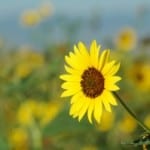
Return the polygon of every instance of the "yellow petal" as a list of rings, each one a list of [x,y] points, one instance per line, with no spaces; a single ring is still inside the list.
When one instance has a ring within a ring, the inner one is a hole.
[[[111,91],[116,91],[121,89],[116,85],[112,84],[108,84],[110,85],[105,86],[105,89]]]
[[[72,96],[74,97],[71,98],[71,102],[70,103],[72,104],[76,102],[77,100],[78,102],[78,98],[79,100],[82,96],[83,98],[83,93],[81,91],[79,92]]]
[[[60,79],[67,81],[80,82],[81,80],[81,76],[75,75],[64,74],[60,76]]]
[[[102,70],[104,66],[108,61],[110,53],[110,50],[104,50],[101,55],[99,61],[98,69],[101,70]]]
[[[91,45],[90,50],[90,51],[91,65],[95,67],[96,69],[98,66],[99,56],[99,52],[100,46],[97,46],[97,44],[95,40],[94,40]]]
[[[80,68],[79,60],[78,56],[71,52],[70,51],[69,56],[65,56],[65,60],[70,67],[74,69],[80,70],[83,68]]]
[[[66,64],[64,67],[65,67],[66,72],[71,74],[78,75],[80,76],[82,72],[76,69],[74,69],[70,67],[69,68]]]
[[[105,84],[104,87],[105,87],[105,89],[108,89],[108,90],[115,90],[117,88],[113,89],[114,86],[117,86],[114,84],[120,80],[121,80],[121,77],[117,76],[108,77],[105,79]],[[118,89],[118,88],[117,89]]]
[[[104,76],[109,73],[109,72],[114,65],[115,63],[115,61],[111,61],[111,62],[105,64],[105,65],[102,70],[103,71],[101,71]]]
[[[79,50],[82,56],[83,56],[87,59],[86,60],[88,64],[90,59],[89,58],[89,54],[85,45],[81,42],[79,42],[78,45]]]
[[[106,97],[105,98],[104,96],[102,101],[105,108],[108,112],[111,112],[111,108],[109,102]]]
[[[88,108],[91,100],[90,100],[86,98],[85,100],[86,100],[85,104],[83,105],[78,115],[79,117],[78,116],[78,121],[80,121],[83,117],[87,111]]]
[[[80,52],[76,45],[74,45],[74,52],[78,57],[80,54]]]
[[[85,98],[84,97],[79,99],[78,98],[78,102],[77,100],[75,104],[74,102],[71,106],[69,114],[72,115],[73,115],[77,114],[78,117],[78,114],[78,113],[82,107],[85,103]]]
[[[78,60],[80,59],[74,55],[71,53],[70,52],[71,57],[67,56],[65,56],[65,60],[70,67],[77,70],[83,70],[82,66],[79,64],[83,61],[82,60]]]
[[[104,90],[103,93],[103,97],[105,97],[108,102],[113,105],[117,105],[116,99],[115,98],[112,93],[106,90]]]
[[[87,51],[87,53],[83,52],[85,51],[84,48],[85,47],[79,47],[84,49],[79,49],[75,46],[74,45],[74,50],[76,57],[76,59],[78,63],[79,66],[80,64],[80,68],[84,69],[89,67],[90,63],[89,55]],[[72,57],[71,59],[73,59]]]
[[[61,88],[70,90],[71,89],[77,90],[81,90],[81,87],[80,82],[66,82],[62,84],[61,87]]]
[[[94,118],[95,118],[95,120],[99,123],[100,123],[101,120],[101,115],[102,115],[102,100],[100,99],[101,97],[98,97],[97,99],[95,99],[95,107],[94,107]],[[98,98],[99,98],[99,99]]]
[[[88,119],[91,124],[92,122],[92,115],[94,108],[94,104],[95,104],[93,100],[92,99],[89,105],[88,112],[87,116],[88,114]]]
[[[79,92],[81,90],[77,89],[68,89],[70,90],[65,90],[61,95],[61,97],[66,97],[71,96]]]
[[[115,64],[117,65],[112,66],[112,68],[110,70],[105,76],[113,76],[115,74],[117,74],[115,73],[119,70],[120,66],[120,63]]]

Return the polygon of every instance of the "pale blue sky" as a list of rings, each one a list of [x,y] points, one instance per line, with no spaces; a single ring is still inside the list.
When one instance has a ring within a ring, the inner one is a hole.
[[[113,32],[117,32],[122,26],[132,26],[138,28],[138,32],[142,34],[149,33],[150,22],[148,18],[150,15],[143,21],[137,22],[136,18],[138,9],[144,7],[150,12],[150,0],[0,0],[0,37],[3,37],[9,41],[13,43],[18,43],[20,44],[25,42],[32,43],[30,31],[20,26],[19,21],[21,15],[25,10],[37,8],[43,3],[50,2],[54,7],[54,14],[52,20],[47,20],[48,25],[51,25],[52,21],[58,15],[69,16],[73,18],[80,16],[79,18],[86,22],[83,23],[84,27],[79,31],[79,34],[82,29],[81,35],[77,37],[78,40],[85,39],[89,40],[94,38],[101,39],[104,35],[104,37],[108,35],[113,35]],[[100,31],[95,31],[97,32],[90,31],[90,27],[87,23],[87,19],[91,18],[91,16],[95,16],[93,14],[97,15],[101,20],[100,28],[99,26]],[[53,34],[48,32],[44,33],[44,37],[49,36],[53,36],[50,38],[55,39],[60,38],[60,36],[64,30],[62,26],[56,23],[53,27],[54,27]],[[38,26],[35,30],[40,31],[42,27]],[[63,35],[60,39],[64,39]],[[52,35],[59,35],[55,37]]]
[[[101,13],[108,14],[114,12],[114,13],[118,12],[122,13],[123,12],[130,13],[134,13],[139,6],[141,5],[145,5],[150,7],[150,0],[0,0],[0,17],[5,16],[12,14],[16,14],[20,13],[24,10],[36,7],[38,7],[41,3],[46,2],[51,2],[54,6],[56,15],[58,13],[60,13],[78,15],[84,15],[90,13],[95,9],[98,10],[100,10]]]

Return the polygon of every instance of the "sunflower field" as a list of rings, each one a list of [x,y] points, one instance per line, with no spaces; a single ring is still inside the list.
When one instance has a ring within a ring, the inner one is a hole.
[[[22,33],[19,39],[16,32],[11,39],[13,41],[8,40],[1,35],[3,35],[0,31],[0,150],[142,150],[146,150],[150,149],[150,55],[150,34],[139,34],[146,25],[150,23],[147,19],[150,12],[148,8],[142,6],[138,8],[137,17],[133,24],[128,25],[124,24],[119,28],[115,29],[113,35],[103,33],[103,19],[101,19],[101,14],[97,11],[92,13],[87,20],[83,17],[76,16],[76,19],[69,18],[62,15],[55,15],[57,9],[50,3],[43,2],[38,8],[22,10],[17,19],[19,26],[18,32],[23,30],[24,34]],[[22,42],[21,38],[24,35],[27,39]],[[15,38],[17,42],[13,44]],[[11,36],[8,29],[7,33]],[[102,31],[102,36],[100,37]]]

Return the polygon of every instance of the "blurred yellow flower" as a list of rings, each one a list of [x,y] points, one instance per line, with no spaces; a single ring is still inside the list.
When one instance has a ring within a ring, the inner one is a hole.
[[[51,16],[53,12],[53,8],[51,4],[49,3],[45,3],[41,5],[39,9],[39,13],[41,17],[41,18]]]
[[[44,57],[41,53],[34,51],[29,51],[31,50],[27,51],[24,51],[20,53],[20,56],[21,60],[26,62],[30,63],[31,66],[39,66],[43,64],[44,64]]]
[[[40,124],[42,127],[46,125],[54,119],[55,119],[58,114],[60,111],[62,107],[61,103],[55,102],[49,102],[46,107],[42,118],[41,119]]]
[[[44,63],[44,59],[43,55],[36,52],[31,52],[27,51],[29,52],[20,53],[22,54],[17,56],[19,57],[18,60],[19,61],[17,65],[16,64],[15,72],[15,76],[22,78],[24,78],[30,75],[32,72],[33,71],[36,69],[40,68]]]
[[[28,126],[32,124],[34,120],[33,116],[33,112],[32,112],[35,106],[33,105],[35,105],[33,101],[31,100],[26,102],[25,102],[21,104],[20,108],[18,110],[17,115],[17,119],[19,123],[26,126],[27,125]]]
[[[115,39],[115,44],[117,49],[119,50],[128,51],[134,49],[135,45],[136,45],[137,37],[135,32],[134,29],[130,28],[125,28],[120,31]]]
[[[128,134],[129,134],[135,131],[135,130],[137,126],[137,122],[134,120],[136,119],[134,119],[130,116],[126,114],[122,120],[118,123],[118,129],[122,132]]]
[[[65,97],[72,96],[71,101],[70,115],[74,118],[78,117],[79,122],[87,112],[88,119],[91,124],[92,122],[93,117],[98,123],[100,123],[102,114],[103,114],[103,110],[105,109],[110,112],[111,112],[111,105],[117,105],[116,100],[112,93],[112,91],[116,91],[120,89],[119,88],[115,83],[121,79],[121,77],[115,75],[119,68],[120,64],[116,63],[116,61],[109,61],[110,52],[109,50],[105,50],[100,54],[100,45],[97,45],[97,41],[93,40],[90,47],[90,51],[88,51],[87,47],[81,42],[78,43],[78,47],[74,45],[74,52],[69,52],[69,56],[65,56],[65,58],[67,65],[65,65],[65,69],[67,73],[60,76],[60,78],[65,81],[64,82],[61,87],[65,90],[62,94],[61,97]]]
[[[150,128],[150,115],[147,115],[144,120],[145,125]]]
[[[144,63],[141,62],[133,64],[131,68],[130,68],[128,72],[129,74],[129,76],[132,81],[135,85],[135,87],[136,87],[143,91],[149,91],[150,89],[150,64],[148,63]]]
[[[21,19],[21,23],[26,26],[34,26],[38,24],[39,22],[40,24],[41,18],[39,12],[35,10],[29,10],[27,11],[26,11],[22,14]]]
[[[10,132],[9,137],[9,142],[11,146],[12,149],[15,150],[29,150],[29,146],[28,148],[29,144],[29,139],[28,134],[26,130],[22,128],[15,128]]]
[[[29,100],[25,102],[20,106],[20,107],[17,114],[17,119],[20,124],[27,126],[29,126],[36,121],[38,122],[41,127],[43,127],[45,126],[55,118],[60,111],[61,107],[61,104],[57,102],[51,102],[51,101],[47,103],[48,102],[41,102],[34,100]]]
[[[113,126],[114,120],[114,115],[113,111],[112,113],[105,111],[104,112],[102,118],[102,122],[99,126],[98,124],[98,128],[97,126],[98,130],[105,132],[110,130]]]
[[[31,74],[32,70],[32,67],[28,64],[30,63],[21,63],[17,65],[15,69],[15,76],[22,78],[24,78]]]
[[[99,148],[93,145],[89,145],[82,147],[81,150],[101,150]]]
[[[32,107],[32,114],[35,119],[39,121],[42,119],[46,110],[45,110],[47,107],[47,103],[45,102],[34,101],[36,100],[32,101],[33,106]]]

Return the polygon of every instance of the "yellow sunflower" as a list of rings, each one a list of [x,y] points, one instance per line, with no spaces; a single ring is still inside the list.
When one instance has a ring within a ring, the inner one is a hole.
[[[29,27],[30,25],[30,27],[33,26],[38,25],[36,24],[40,23],[41,19],[41,17],[38,11],[36,10],[27,10],[29,11],[25,11],[21,17],[21,23],[24,25]]]
[[[115,39],[115,44],[117,49],[125,51],[127,51],[131,50],[135,48],[137,39],[136,32],[135,33],[134,29],[130,28],[125,28],[120,31]]]
[[[78,43],[78,47],[74,45],[74,52],[69,52],[69,56],[65,56],[65,60],[67,64],[66,66],[65,64],[65,69],[67,73],[60,76],[60,78],[65,81],[64,82],[61,87],[65,90],[62,94],[61,97],[65,97],[72,96],[71,101],[70,115],[74,118],[78,117],[79,122],[87,112],[88,119],[91,124],[94,117],[97,123],[100,123],[101,118],[103,109],[104,107],[107,111],[111,112],[111,109],[110,104],[115,105],[117,105],[116,101],[112,93],[110,92],[114,91],[119,90],[119,86],[115,85],[118,80],[122,79],[118,76],[113,75],[118,71],[120,64],[113,60],[114,61],[109,61],[110,50],[104,50],[99,56],[100,46],[99,44],[98,46],[95,40],[91,43],[90,50],[89,52],[85,45],[81,42]]]
[[[135,62],[131,67],[130,69],[129,67],[128,76],[129,74],[129,79],[132,80],[133,84],[140,90],[144,92],[148,92],[150,89],[150,79],[149,81],[150,73],[150,64],[145,62]]]

